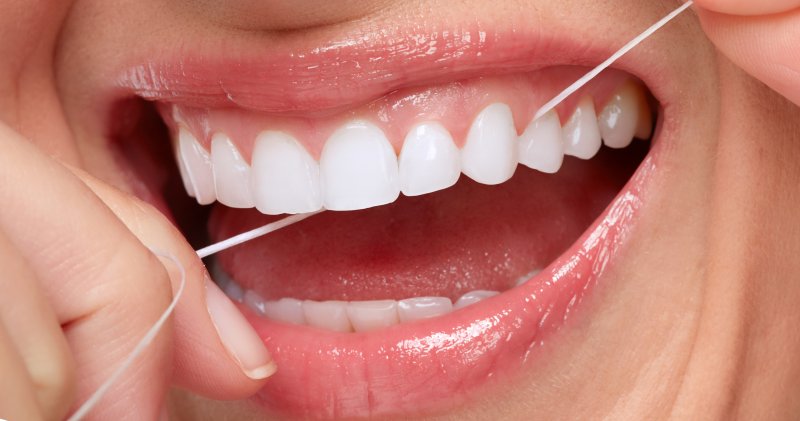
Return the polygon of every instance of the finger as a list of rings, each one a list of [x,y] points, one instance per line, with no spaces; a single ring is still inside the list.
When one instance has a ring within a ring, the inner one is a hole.
[[[30,261],[40,262],[34,269],[41,280],[61,322],[68,322],[65,328],[81,378],[78,385],[79,395],[84,398],[117,366],[164,310],[171,297],[169,279],[164,267],[97,196],[63,167],[46,158],[12,131],[0,127],[0,136],[6,137],[4,153],[0,157],[0,199],[9,206],[0,207],[0,226],[9,227],[9,236]],[[221,343],[236,344],[235,340],[208,340],[208,332],[214,332],[206,305],[185,306],[193,301],[203,303],[204,279],[196,275],[205,271],[184,241],[170,251],[180,259],[189,272],[185,300],[175,318],[183,330],[196,330],[194,349],[180,349],[180,355],[197,355],[174,366],[177,372],[203,373],[210,376],[199,387],[207,386],[209,396],[250,394],[260,386],[260,380],[250,380]],[[161,335],[139,360],[124,382],[113,387],[98,416],[105,419],[123,416],[148,419],[156,416],[172,372],[171,357],[168,353],[171,335]],[[242,316],[232,306],[228,310],[214,311],[220,321]],[[17,223],[21,216],[38,223],[35,235],[31,235],[31,227]],[[144,230],[153,221],[146,219],[128,221]],[[263,355],[262,367],[272,363],[259,340]],[[200,367],[195,361],[205,364],[211,361],[210,366]],[[242,334],[232,329],[228,336]],[[215,390],[208,384],[217,384]]]
[[[751,16],[758,15],[775,14],[785,12],[800,7],[800,0],[705,0],[696,0],[695,2],[699,7],[720,13],[736,15],[746,15]]]
[[[0,381],[0,420],[39,420],[43,419],[37,404],[35,391],[30,377],[20,356],[3,324],[0,322],[0,373],[2,373],[2,381]]]
[[[756,17],[744,17],[719,14],[702,10],[698,11],[704,30],[717,47],[730,59],[746,71],[795,103],[800,105],[800,50],[797,46],[800,39],[800,8],[782,14]]]
[[[18,350],[33,387],[38,405],[46,419],[58,420],[64,417],[72,401],[74,390],[74,366],[67,343],[62,333],[60,325],[47,300],[41,292],[38,282],[22,257],[0,232],[0,265],[3,269],[3,275],[0,279],[0,291],[5,291],[0,297],[0,317],[13,343]]]
[[[187,275],[189,279],[203,279],[205,284],[188,285],[183,302],[176,309],[175,355],[177,383],[208,396],[219,399],[234,399],[250,396],[262,386],[263,379],[274,373],[276,368],[260,339],[246,320],[222,291],[212,282],[199,258],[180,233],[164,216],[153,207],[100,182],[82,171],[72,169],[114,212],[138,238],[153,248],[172,251],[181,262],[186,262]],[[220,347],[224,348],[234,358],[220,360]],[[232,363],[238,363],[239,367],[233,367]]]

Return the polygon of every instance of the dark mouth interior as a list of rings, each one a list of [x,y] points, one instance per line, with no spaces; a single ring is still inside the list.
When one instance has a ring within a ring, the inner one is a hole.
[[[481,185],[462,175],[457,185],[446,190],[418,197],[401,197],[395,203],[362,211],[339,212],[328,211],[281,231],[221,253],[217,258],[224,271],[245,288],[252,289],[265,299],[292,298],[319,300],[356,300],[401,299],[420,296],[442,296],[454,299],[472,290],[506,291],[535,270],[545,268],[571,245],[602,212],[630,178],[651,147],[651,141],[635,141],[628,147],[619,151],[603,147],[596,157],[585,162],[568,156],[558,174],[543,174],[520,165],[511,180],[498,186]],[[169,214],[195,249],[281,218],[259,214],[255,209],[231,209],[222,205],[200,206],[185,193],[173,157],[168,133],[152,104],[139,100],[128,100],[118,104],[114,111],[135,117],[136,124],[126,124],[112,130],[122,167],[136,180],[136,193]]]

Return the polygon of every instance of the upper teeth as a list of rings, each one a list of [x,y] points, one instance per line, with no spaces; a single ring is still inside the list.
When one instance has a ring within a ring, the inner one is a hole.
[[[264,131],[255,139],[250,166],[243,158],[233,141],[225,133],[216,133],[212,136],[210,153],[204,149],[186,126],[178,121],[177,151],[179,169],[188,193],[202,204],[218,201],[232,207],[248,208],[254,206],[264,214],[305,213],[324,208],[334,210],[357,210],[394,202],[400,194],[415,196],[444,189],[455,184],[461,173],[482,184],[500,184],[511,178],[518,163],[546,173],[554,173],[559,170],[565,155],[591,159],[605,142],[608,147],[619,148],[629,145],[634,137],[649,138],[652,124],[649,107],[639,85],[628,83],[618,89],[598,115],[591,97],[583,98],[563,128],[556,113],[552,112],[530,123],[518,137],[510,107],[500,102],[488,105],[475,118],[464,140],[464,145],[459,151],[450,133],[441,123],[434,121],[421,122],[409,130],[398,157],[384,132],[376,125],[364,120],[349,121],[333,132],[323,147],[318,163],[297,139],[284,132]]]

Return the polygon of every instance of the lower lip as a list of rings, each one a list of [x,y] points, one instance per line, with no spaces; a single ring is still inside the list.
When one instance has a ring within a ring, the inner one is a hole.
[[[416,414],[439,410],[465,402],[473,393],[489,383],[501,380],[524,367],[553,333],[567,322],[594,286],[603,280],[603,275],[632,230],[643,202],[642,198],[656,167],[655,158],[660,146],[656,143],[635,174],[606,210],[572,247],[545,269],[526,283],[504,293],[442,317],[367,333],[339,333],[272,322],[256,315],[242,305],[242,310],[270,349],[279,369],[253,399],[265,411],[294,417],[323,419]]]

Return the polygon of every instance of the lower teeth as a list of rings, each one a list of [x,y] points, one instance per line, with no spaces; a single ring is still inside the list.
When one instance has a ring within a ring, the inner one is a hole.
[[[233,280],[215,264],[211,264],[212,277],[231,300],[244,304],[256,314],[271,320],[297,325],[305,325],[337,332],[365,332],[389,327],[400,324],[442,316],[500,294],[500,291],[478,290],[467,292],[453,303],[449,297],[416,297],[400,300],[340,301],[333,300],[327,301],[301,300],[293,298],[283,298],[276,300],[265,300],[254,291],[244,289]],[[535,269],[527,275],[520,277],[516,284],[521,285],[541,271]]]

